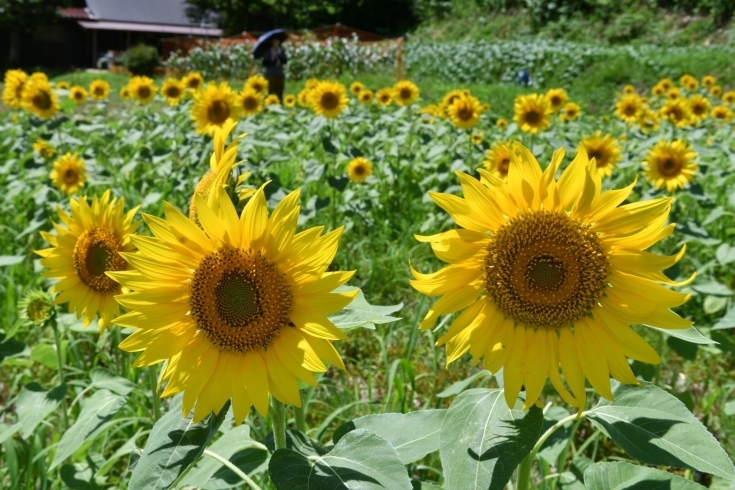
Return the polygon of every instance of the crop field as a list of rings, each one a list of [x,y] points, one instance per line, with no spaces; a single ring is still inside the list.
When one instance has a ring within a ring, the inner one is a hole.
[[[267,95],[267,81],[200,52],[193,65],[173,60],[182,78],[6,72],[0,115],[0,488],[23,489],[96,488],[562,490],[617,488],[735,489],[735,273],[735,74],[710,70],[708,62],[676,65],[687,53],[673,48],[664,58],[642,48],[622,50],[546,43],[530,54],[512,43],[453,45],[426,42],[407,45],[406,64],[412,81],[391,78],[377,53],[355,72],[318,73],[299,63],[308,81],[289,81],[283,100]],[[606,79],[604,91],[591,92],[580,73],[606,57],[634,61],[639,78],[631,86]],[[512,84],[523,67],[539,75],[530,88]],[[713,64],[731,54],[725,50],[712,54]]]

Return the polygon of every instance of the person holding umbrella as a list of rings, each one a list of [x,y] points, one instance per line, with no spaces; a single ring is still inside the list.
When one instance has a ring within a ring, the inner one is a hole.
[[[285,77],[283,67],[287,62],[287,56],[280,44],[287,39],[287,33],[282,29],[277,29],[268,32],[260,36],[253,49],[253,55],[255,59],[262,58],[264,69],[264,75],[268,82],[268,93],[277,95],[282,102],[285,83]]]

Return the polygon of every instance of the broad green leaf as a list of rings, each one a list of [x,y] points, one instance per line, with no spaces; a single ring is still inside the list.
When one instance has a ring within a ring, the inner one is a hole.
[[[31,350],[31,359],[51,369],[58,370],[58,360],[55,345],[47,344],[38,344]],[[65,348],[68,343],[67,341],[62,341],[62,362],[65,362],[66,356]]]
[[[86,400],[75,423],[63,434],[54,457],[51,469],[57,466],[83,445],[92,440],[104,430],[108,421],[124,406],[126,399],[122,396],[113,393],[107,390],[99,390]]]
[[[131,391],[135,389],[135,384],[130,380],[120,377],[101,367],[95,367],[89,373],[92,386],[99,389],[106,389],[120,395],[127,396]]]
[[[735,262],[735,247],[725,243],[723,243],[717,248],[716,253],[716,257],[718,261],[721,265],[726,265],[732,262]]]
[[[52,412],[57,408],[66,394],[67,386],[63,384],[49,390],[44,390],[42,386],[37,382],[33,382],[23,387],[16,401],[16,410],[22,430],[22,435],[26,438],[33,434],[36,427],[40,423]]]
[[[552,434],[542,445],[538,455],[551,465],[556,465],[559,457],[566,446],[571,435],[572,428],[572,424],[567,424]],[[545,412],[541,433],[543,433],[556,423],[564,418],[569,416],[569,412],[564,408],[557,406],[552,406]]]
[[[696,328],[692,327],[683,330],[665,329],[654,327],[649,327],[676,338],[695,344],[714,344],[716,343],[709,338],[701,334]]]
[[[92,454],[87,456],[83,462],[71,465],[67,464],[62,465],[60,469],[60,476],[66,487],[72,490],[101,490],[110,486],[106,484],[105,478],[97,475],[97,473],[104,460],[100,454]]]
[[[713,330],[729,329],[735,327],[735,308],[731,308],[723,317],[721,317],[713,327]]]
[[[308,457],[315,456],[321,456],[327,454],[331,448],[328,449],[323,447],[316,441],[312,439],[305,434],[297,430],[291,429],[286,429],[286,448],[291,449],[300,454]],[[275,451],[275,443],[272,431],[266,437],[265,445],[271,453]]]
[[[192,423],[193,412],[183,419],[181,412],[183,395],[174,398],[168,411],[154,425],[141,455],[137,459],[128,486],[129,490],[146,489],[166,489],[172,486],[183,473],[203,452],[208,442],[216,433],[229,407],[229,402],[217,416],[211,415],[198,423]]]
[[[602,462],[593,464],[587,468],[584,474],[584,481],[588,489],[593,490],[636,489],[647,490],[701,490],[705,488],[697,483],[667,472],[656,469],[640,466],[625,462]]]
[[[483,370],[474,374],[463,380],[454,383],[436,395],[439,398],[445,398],[458,395],[472,385],[477,380],[493,376],[488,370]]]
[[[26,346],[23,342],[14,339],[10,339],[6,340],[4,333],[0,333],[0,362],[7,358],[19,355],[25,350]]]
[[[588,418],[601,430],[612,439],[631,456],[646,464],[663,465],[681,468],[689,468],[735,480],[735,466],[720,445],[696,417],[689,412],[681,401],[672,395],[648,383],[637,386],[626,385],[613,381],[613,393],[615,401],[601,399],[599,403],[587,412]]]
[[[263,464],[267,459],[269,455],[267,448],[250,437],[250,429],[248,425],[243,424],[228,431],[213,443],[208,450],[231,462],[241,470],[247,474],[251,473]],[[226,468],[217,460],[205,454],[179,483],[180,487],[190,486],[196,488],[209,489],[228,488],[242,483],[241,479],[230,470]]]
[[[0,267],[5,266],[10,266],[15,265],[20,263],[24,260],[25,256],[12,256],[2,255],[4,256],[0,256]]]
[[[440,442],[440,434],[442,423],[446,414],[446,409],[438,410],[421,410],[406,414],[392,413],[364,416],[345,423],[336,430],[332,438],[336,445],[345,434],[357,429],[367,430],[385,439],[398,453],[403,464],[408,464],[419,460],[428,454],[438,450]]]
[[[389,315],[403,309],[403,304],[387,306],[380,306],[370,305],[366,300],[361,290],[353,301],[342,310],[328,317],[336,326],[342,330],[348,330],[360,327],[371,329],[375,329],[375,324],[381,324],[388,323],[400,320],[400,317],[394,317]],[[336,291],[344,291],[355,290],[353,288],[343,286]]]
[[[379,489],[398,490],[412,490],[408,474],[397,453],[387,441],[368,431],[358,429],[346,434],[329,453],[323,456],[307,457],[290,449],[279,449],[272,455],[269,465],[269,475],[277,490],[320,490],[324,489],[375,490]]]
[[[474,389],[463,392],[457,397],[447,411],[441,430],[440,453],[446,488],[469,490],[503,490],[515,469],[524,457],[529,453],[539,437],[543,419],[542,411],[534,406],[528,411],[521,410],[523,399],[518,400],[512,411],[507,407],[502,390]]]
[[[725,285],[721,283],[714,281],[709,282],[700,284],[695,284],[691,286],[693,290],[701,294],[716,296],[730,296],[733,294],[732,290]]]

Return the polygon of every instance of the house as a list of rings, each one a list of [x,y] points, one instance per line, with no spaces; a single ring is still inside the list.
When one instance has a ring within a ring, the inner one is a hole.
[[[94,67],[101,56],[109,51],[123,51],[140,42],[161,48],[163,39],[177,37],[219,38],[223,31],[212,24],[195,24],[186,16],[187,0],[77,0],[72,7],[59,9],[59,20],[35,32],[21,34],[19,59],[22,65],[27,67],[40,66],[47,69],[67,69],[73,67]],[[3,40],[0,34],[0,53],[8,52],[9,40]]]

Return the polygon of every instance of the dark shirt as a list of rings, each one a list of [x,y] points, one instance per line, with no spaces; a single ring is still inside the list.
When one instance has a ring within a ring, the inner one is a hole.
[[[277,50],[270,48],[265,53],[262,61],[265,68],[265,74],[270,75],[284,75],[283,65],[287,64],[287,57],[283,49],[279,47]]]

